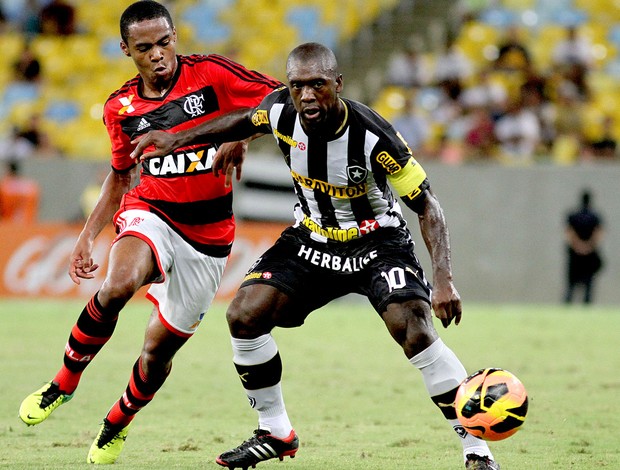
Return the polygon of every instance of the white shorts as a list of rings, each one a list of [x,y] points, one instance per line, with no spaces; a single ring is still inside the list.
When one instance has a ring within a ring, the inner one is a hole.
[[[137,237],[148,243],[152,250],[163,278],[151,284],[146,295],[158,309],[160,321],[173,333],[186,337],[191,336],[196,330],[212,302],[219,287],[228,258],[211,257],[198,252],[186,242],[159,217],[147,211],[139,210],[129,210],[120,214],[116,222],[119,233],[113,242],[128,235]]]

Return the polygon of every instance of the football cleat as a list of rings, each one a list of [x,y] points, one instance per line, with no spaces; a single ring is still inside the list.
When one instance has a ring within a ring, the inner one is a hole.
[[[87,462],[93,464],[114,464],[121,452],[128,434],[129,425],[122,428],[118,426],[114,426],[105,418],[98,434],[91,446],[87,458]]]
[[[71,400],[74,394],[68,394],[59,389],[59,385],[51,380],[41,388],[25,398],[20,405],[19,414],[20,419],[27,425],[32,426],[40,423],[49,417],[53,411],[61,405]]]
[[[254,435],[236,448],[229,451],[225,452],[216,458],[216,463],[230,469],[240,468],[246,470],[250,467],[255,468],[257,463],[274,458],[279,458],[280,462],[287,456],[294,458],[299,446],[299,439],[295,432],[291,431],[290,435],[284,439],[277,438],[271,435],[269,431],[261,429],[254,430]]]
[[[500,466],[495,461],[491,459],[487,456],[480,456],[476,454],[468,454],[466,457],[465,468],[468,470],[500,470]]]

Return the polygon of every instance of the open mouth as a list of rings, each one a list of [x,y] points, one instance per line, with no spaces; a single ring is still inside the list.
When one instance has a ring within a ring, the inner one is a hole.
[[[320,118],[321,114],[320,109],[317,107],[308,107],[310,108],[305,108],[303,111],[304,118],[307,120],[316,120]]]
[[[161,74],[165,74],[167,71],[167,67],[163,66],[159,66],[154,69],[154,73],[161,75]]]

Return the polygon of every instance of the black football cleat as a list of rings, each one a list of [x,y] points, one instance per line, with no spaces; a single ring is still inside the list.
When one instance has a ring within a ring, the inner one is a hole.
[[[466,457],[465,468],[468,470],[500,470],[500,466],[496,462],[492,460],[487,456],[480,456],[476,454],[468,454]]]
[[[257,463],[274,458],[279,458],[280,462],[287,456],[294,458],[299,446],[299,439],[295,432],[291,431],[290,435],[284,439],[277,438],[271,435],[269,431],[261,429],[256,429],[253,436],[234,449],[225,452],[216,458],[216,463],[224,467],[231,469],[239,468],[246,470],[250,467],[254,469]]]

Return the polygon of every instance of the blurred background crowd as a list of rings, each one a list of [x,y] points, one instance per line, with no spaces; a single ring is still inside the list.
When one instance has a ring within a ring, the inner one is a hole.
[[[283,71],[287,53],[298,43],[316,39],[335,49],[345,76],[345,96],[366,102],[392,121],[422,161],[434,160],[451,164],[486,161],[517,165],[545,162],[567,165],[593,161],[618,161],[617,139],[620,133],[620,0],[338,0],[166,0],[177,26],[180,53],[220,53],[284,80]],[[15,161],[32,156],[100,160],[109,159],[109,142],[100,116],[108,95],[136,73],[130,60],[123,56],[119,47],[118,19],[129,0],[0,0],[0,42],[5,57],[0,64],[0,159]]]

